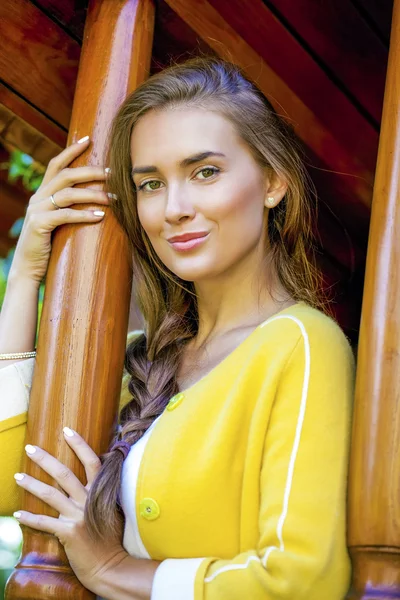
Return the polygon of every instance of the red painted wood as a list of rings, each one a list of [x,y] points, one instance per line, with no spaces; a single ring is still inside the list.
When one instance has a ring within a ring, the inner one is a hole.
[[[85,22],[87,12],[88,0],[35,0],[35,4],[45,12],[46,12],[62,24],[65,29],[67,29],[70,34],[82,41]]]
[[[308,108],[328,131],[333,134],[338,143],[369,171],[373,173],[375,166],[378,142],[378,134],[293,36],[288,31],[261,0],[253,0],[245,3],[240,0],[212,0],[211,4],[234,30],[245,40]],[[328,146],[324,151],[328,163],[331,150]],[[345,162],[342,170],[346,170]],[[296,119],[295,115],[289,115]]]
[[[26,99],[45,115],[67,130],[70,119],[80,53],[79,43],[69,37],[65,31],[28,0],[4,0],[0,4],[0,79],[10,88]]]
[[[184,20],[180,18],[178,14],[171,9],[166,2],[160,1],[157,6],[151,68],[152,73],[155,73],[166,67],[172,62],[181,62],[200,52],[209,55],[214,55],[215,53],[211,48]]]
[[[49,119],[42,113],[36,109],[23,98],[19,96],[0,82],[0,104],[6,107],[14,114],[39,132],[42,136],[46,138],[60,151],[65,146],[67,139],[67,131]]]
[[[383,43],[369,26],[350,0],[343,0],[339,3],[335,0],[326,0],[319,2],[312,0],[269,0],[268,4],[273,6],[284,19],[304,42],[307,48],[312,51],[334,77],[349,92],[377,123],[380,123],[382,110],[388,52]]]
[[[369,22],[377,29],[389,45],[390,36],[393,4],[393,0],[352,0],[353,4],[357,7],[361,14],[366,16]]]
[[[362,161],[361,155],[352,151],[349,134],[344,140],[338,133],[339,126],[330,114],[331,124],[323,123],[306,103],[289,87],[285,80],[274,72],[265,58],[261,56],[254,49],[234,28],[230,21],[245,20],[242,4],[236,9],[237,0],[233,0],[234,17],[227,16],[228,21],[206,0],[196,3],[197,11],[186,0],[166,0],[169,4],[191,28],[209,44],[219,55],[240,65],[251,79],[257,82],[259,87],[281,114],[288,118],[294,125],[298,135],[319,159],[325,169],[336,172],[346,183],[347,190],[352,203],[369,207],[372,194],[373,168],[368,168]],[[371,139],[366,135],[365,148],[371,146],[371,152],[364,151],[364,156],[372,166],[373,139],[376,134],[370,127]],[[254,4],[248,6],[252,8],[246,18],[254,17],[254,7],[257,3],[258,11],[256,15],[259,19],[263,16],[258,0],[254,0]],[[359,131],[351,133],[358,138],[352,146],[362,146],[360,138],[366,133],[362,126]],[[263,34],[263,40],[268,38],[268,29]],[[261,29],[256,25],[254,29],[261,35]],[[356,115],[369,127],[356,110]]]

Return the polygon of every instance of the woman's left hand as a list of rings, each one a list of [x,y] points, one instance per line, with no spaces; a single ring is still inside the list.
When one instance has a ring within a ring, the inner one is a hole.
[[[90,487],[101,466],[100,460],[80,435],[73,431],[73,436],[68,436],[64,428],[64,437],[83,465],[85,469],[88,484],[84,487],[77,477],[54,457],[37,446],[26,445],[27,455],[53,478],[68,495],[53,487],[25,474],[16,474],[15,478],[18,484],[27,491],[33,494],[60,513],[58,518],[21,511],[14,514],[21,524],[55,535],[63,545],[71,566],[76,576],[83,585],[95,593],[97,584],[102,575],[109,569],[113,568],[128,555],[121,544],[122,534],[122,528],[119,538],[109,539],[106,543],[94,540],[89,536],[84,519],[84,508]]]

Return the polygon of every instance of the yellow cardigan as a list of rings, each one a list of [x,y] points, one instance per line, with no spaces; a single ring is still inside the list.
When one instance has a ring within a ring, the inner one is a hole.
[[[354,358],[346,338],[336,323],[325,315],[303,303],[298,303],[262,323],[225,359],[197,383],[173,398],[151,432],[141,461],[135,498],[139,535],[151,558],[162,561],[156,572],[151,600],[343,600],[350,584],[350,563],[346,545],[346,491],[354,377]],[[0,484],[7,493],[1,497],[2,514],[16,509],[13,473],[18,470],[21,457],[26,413],[4,421],[0,441]]]

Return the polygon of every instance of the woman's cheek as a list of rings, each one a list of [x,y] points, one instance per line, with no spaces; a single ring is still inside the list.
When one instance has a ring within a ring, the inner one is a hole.
[[[163,221],[160,209],[155,202],[149,199],[149,201],[142,200],[138,202],[138,215],[140,223],[143,228],[149,237],[154,236],[155,232],[160,230],[162,226]]]
[[[246,185],[235,179],[227,179],[223,182],[218,182],[217,185],[208,187],[205,191],[206,193],[201,203],[202,211],[208,217],[212,219],[223,218],[232,215],[249,204],[249,199],[253,198],[254,190],[254,185]],[[259,194],[259,186],[257,190]]]

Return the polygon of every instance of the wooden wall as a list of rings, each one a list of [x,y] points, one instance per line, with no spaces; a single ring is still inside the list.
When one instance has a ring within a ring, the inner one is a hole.
[[[326,285],[335,297],[337,316],[351,337],[357,337],[366,248],[388,52],[392,0],[326,0],[319,2],[312,0],[198,0],[195,11],[189,0],[158,0],[156,4],[156,27],[151,70],[155,72],[174,60],[179,61],[199,52],[218,54],[236,61],[254,78],[279,111],[292,121],[307,153],[309,169],[319,193],[320,207],[317,228],[320,260],[326,274]],[[81,0],[3,0],[0,7],[0,104],[15,116],[13,134],[34,156],[45,162],[65,145],[77,75],[87,3]],[[39,132],[41,139],[32,144],[32,128]],[[6,205],[0,202],[0,216]]]

